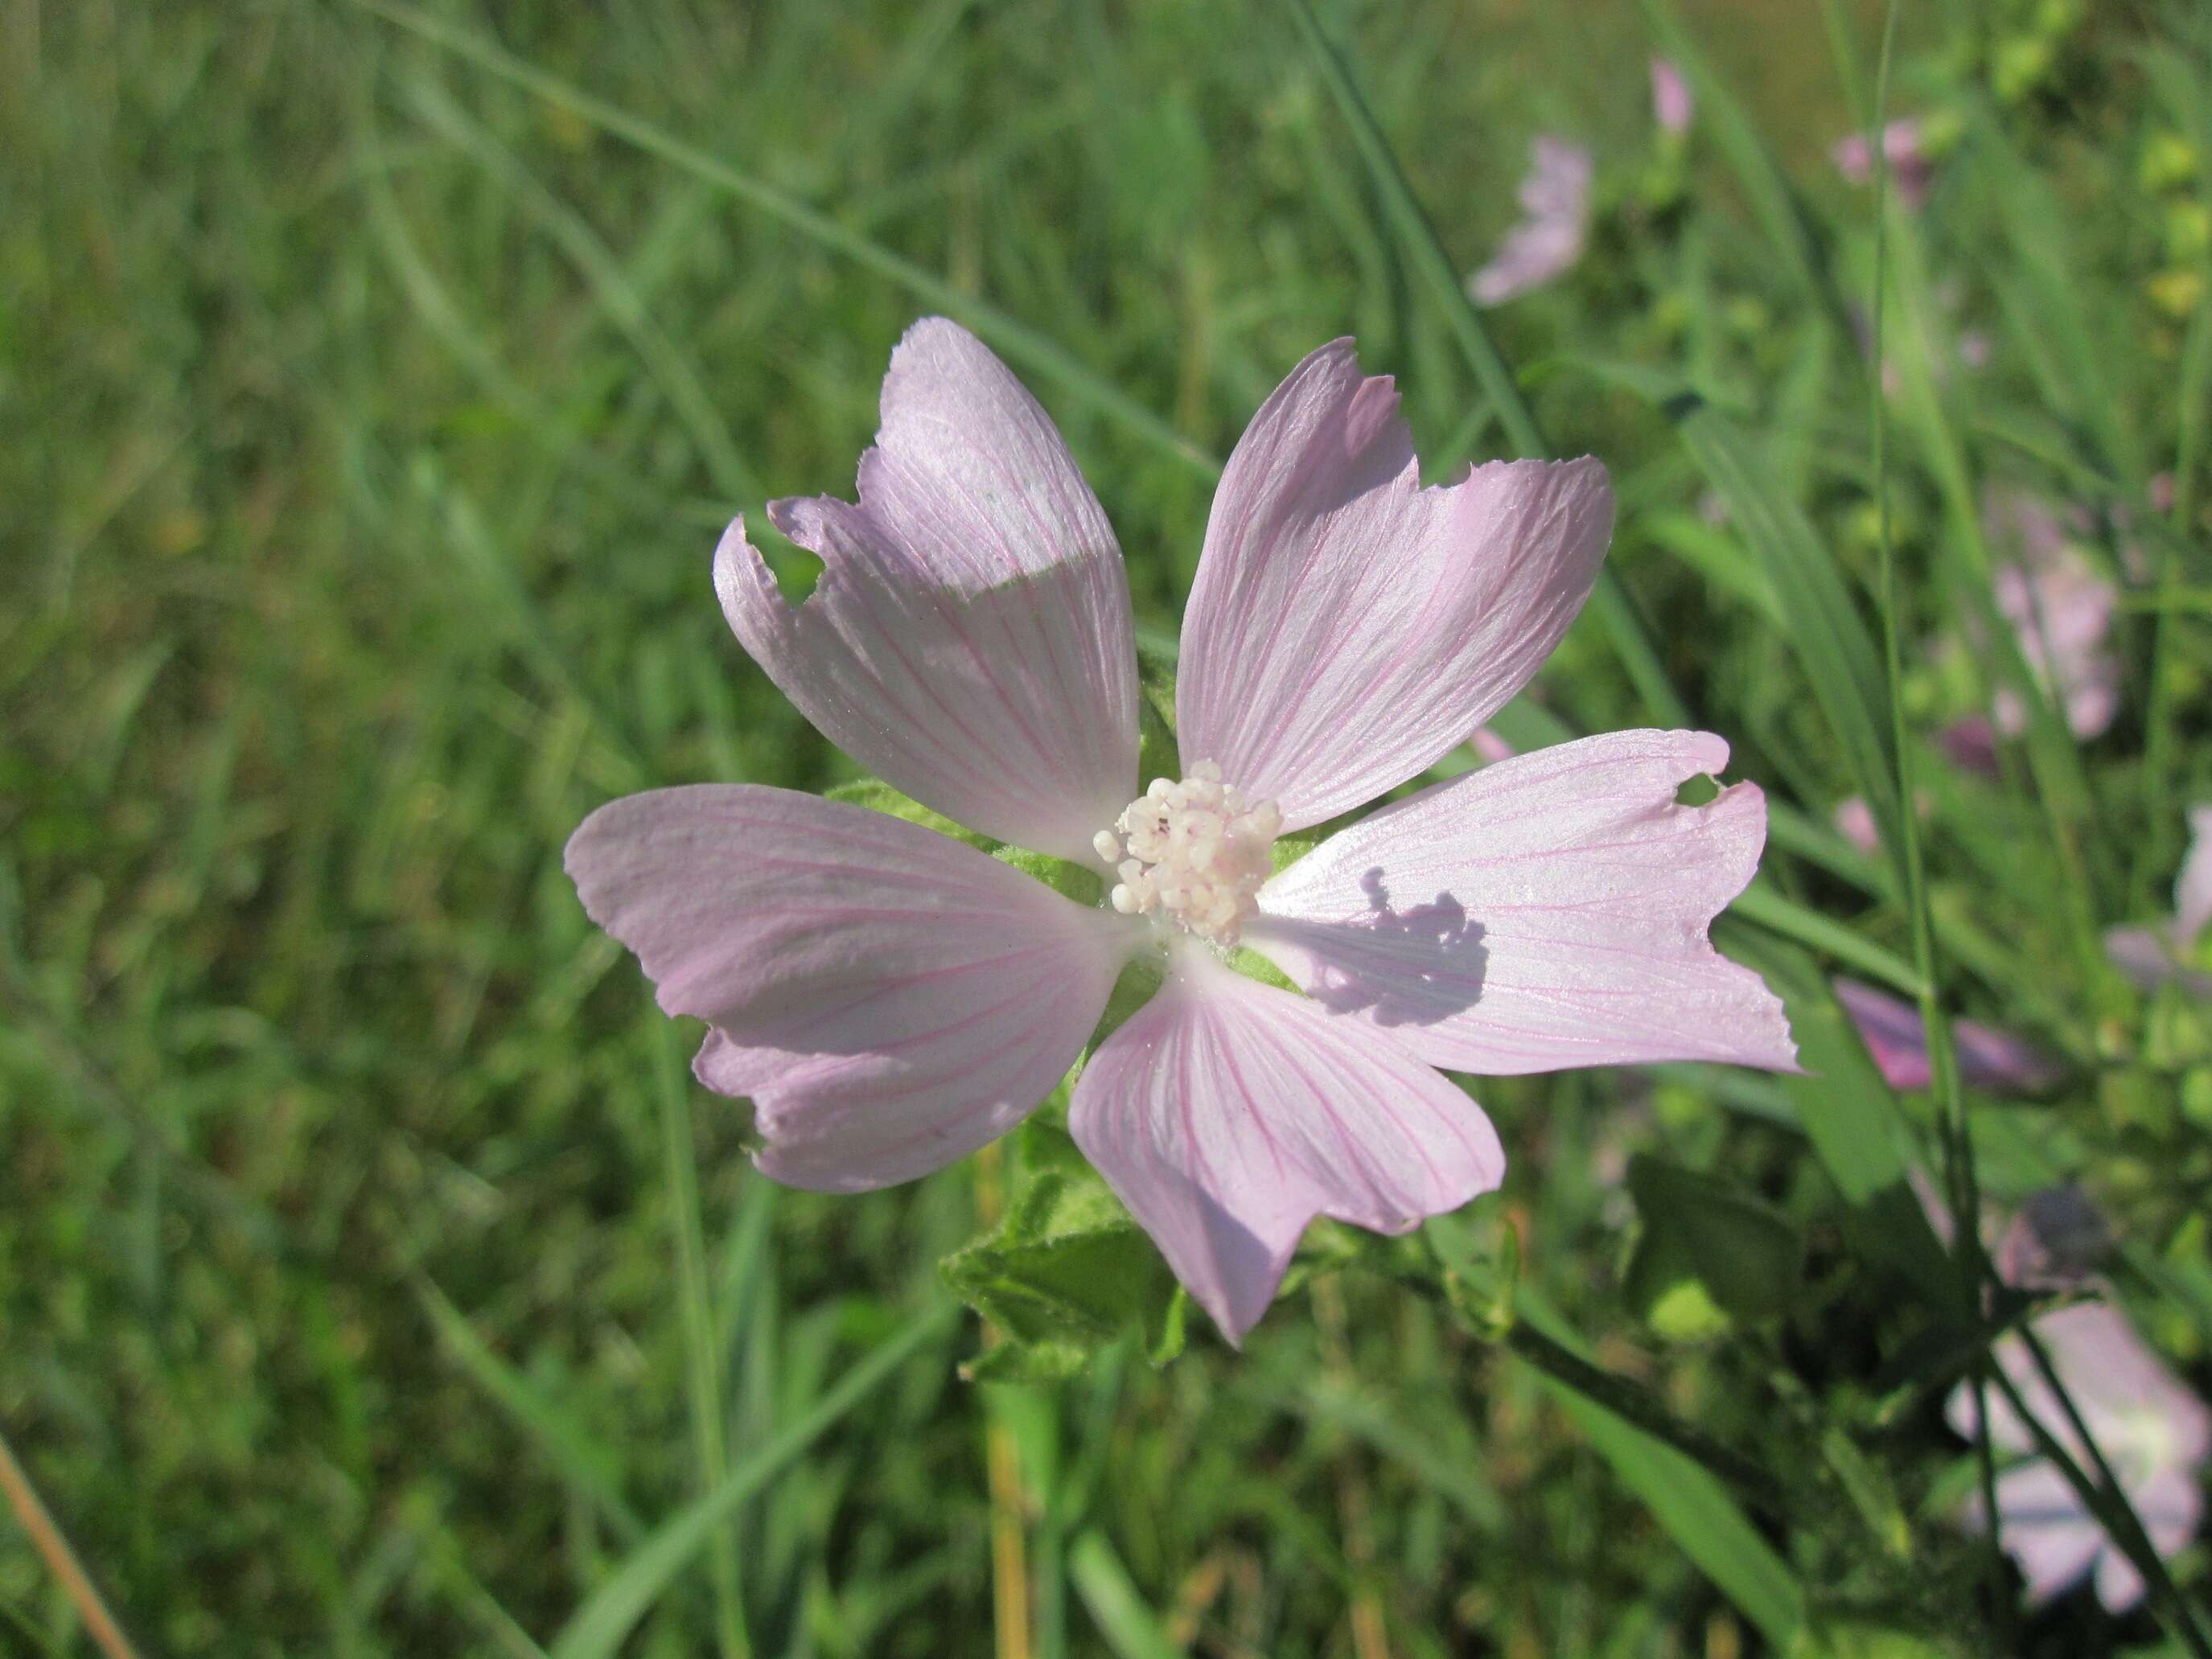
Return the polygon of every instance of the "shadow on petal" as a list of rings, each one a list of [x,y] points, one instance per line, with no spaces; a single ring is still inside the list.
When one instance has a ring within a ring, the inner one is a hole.
[[[1396,908],[1380,865],[1364,871],[1358,883],[1369,907],[1366,914],[1342,922],[1271,918],[1269,930],[1307,952],[1316,970],[1308,994],[1335,1013],[1364,1012],[1375,1024],[1386,1027],[1430,1024],[1472,1007],[1480,996],[1488,958],[1481,925],[1469,919],[1463,903],[1449,890],[1401,910]]]

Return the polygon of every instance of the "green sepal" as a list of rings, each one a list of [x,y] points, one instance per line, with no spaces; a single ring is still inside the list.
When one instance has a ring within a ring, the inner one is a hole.
[[[1103,891],[1100,872],[1062,859],[1007,844],[997,847],[992,856],[1021,870],[1076,902],[1090,908],[1097,906]]]
[[[972,1379],[1049,1381],[1076,1375],[1102,1347],[1133,1334],[1155,1365],[1179,1355],[1185,1340],[1187,1298],[1154,1245],[1061,1128],[1032,1119],[1017,1134],[1019,1182],[998,1224],[940,1262],[946,1284],[996,1328],[1000,1340],[964,1370]]]
[[[1141,791],[1157,776],[1178,781],[1183,776],[1177,736],[1173,723],[1175,684],[1172,677],[1146,675],[1141,682],[1139,697],[1139,750],[1138,788]]]
[[[1629,1265],[1625,1288],[1632,1305],[1659,1334],[1681,1341],[1719,1335],[1731,1320],[1759,1321],[1780,1316],[1797,1295],[1802,1279],[1804,1245],[1793,1223],[1774,1207],[1704,1173],[1647,1154],[1632,1159],[1626,1180],[1644,1227]]]
[[[1146,951],[1133,957],[1122,969],[1109,998],[1106,1007],[1095,1027],[1084,1052],[1086,1059],[1150,1000],[1164,981],[1165,962],[1157,951]]]
[[[1001,846],[998,842],[971,830],[879,780],[869,776],[837,785],[823,792],[823,799],[855,805],[936,830],[986,852],[994,852]]]

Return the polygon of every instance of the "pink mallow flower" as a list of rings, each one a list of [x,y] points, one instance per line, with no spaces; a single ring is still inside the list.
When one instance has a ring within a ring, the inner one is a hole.
[[[1923,125],[1917,117],[1893,120],[1881,130],[1881,142],[1899,198],[1909,209],[1917,210],[1923,204],[1932,179],[1932,165],[1926,151]],[[1866,134],[1851,133],[1837,141],[1830,150],[1832,161],[1850,184],[1867,185],[1873,177],[1873,149]]]
[[[1693,118],[1695,106],[1692,91],[1679,67],[1668,58],[1654,56],[1650,62],[1652,104],[1656,122],[1662,131],[1677,137],[1687,132]]]
[[[1496,255],[1468,279],[1468,293],[1480,305],[1494,306],[1553,282],[1573,267],[1583,252],[1589,226],[1594,161],[1588,149],[1556,137],[1540,136],[1532,142],[1531,166],[1517,192],[1523,216],[1507,234]]]
[[[1853,1023],[1881,1073],[1893,1090],[1910,1091],[1929,1088],[1933,1078],[1925,1028],[1916,1006],[1856,981],[1838,977],[1831,981],[1836,998]],[[1995,1091],[2033,1091],[2049,1085],[2058,1075],[2051,1061],[2037,1048],[2016,1037],[1967,1018],[1950,1022],[1961,1081],[1967,1086]]]
[[[2071,728],[2078,737],[2094,738],[2110,727],[2120,708],[2120,664],[2106,645],[2117,607],[2116,590],[2087,563],[2056,510],[2036,496],[2015,489],[1991,489],[1984,496],[1984,515],[1990,540],[2014,556],[1994,573],[1995,595],[1999,610],[2014,629],[2030,668],[2048,692],[2059,701]],[[2010,689],[2000,689],[1992,703],[1998,730],[2014,736],[2025,727],[2025,711]]]
[[[2194,808],[2188,813],[2191,840],[2175,885],[2173,916],[2148,927],[2128,927],[2108,930],[2104,938],[2107,954],[2122,971],[2146,990],[2172,980],[2197,997],[2212,1000],[2212,971],[2192,965],[2192,954],[2212,918],[2212,804]]]
[[[2095,1301],[2068,1306],[2038,1317],[2032,1328],[2160,1557],[2170,1557],[2185,1547],[2199,1525],[2203,1501],[2196,1470],[2212,1449],[2212,1410],[2169,1371],[2115,1306]],[[2145,1595],[2143,1581],[2055,1466],[2040,1455],[2034,1437],[2007,1400],[1990,1390],[1990,1439],[1996,1449],[2022,1459],[2000,1474],[1995,1486],[2000,1543],[2021,1570],[2031,1605],[2047,1601],[2094,1571],[2097,1597],[2111,1613],[2125,1613]],[[2022,1340],[2015,1334],[1996,1343],[1991,1355],[2033,1415],[2094,1480],[2096,1468]],[[1948,1401],[1947,1417],[1957,1433],[1972,1439],[1979,1420],[1972,1382],[1960,1382]],[[1969,1524],[1981,1526],[1984,1511],[1978,1493],[1966,1505]]]
[[[1753,877],[1765,833],[1762,793],[1746,781],[1698,807],[1676,804],[1679,784],[1725,767],[1728,744],[1703,732],[1627,731],[1498,761],[1396,801],[1275,872],[1274,842],[1378,798],[1462,744],[1536,673],[1587,599],[1610,537],[1614,501],[1599,462],[1498,461],[1425,489],[1390,380],[1363,378],[1349,340],[1310,355],[1259,409],[1221,477],[1183,624],[1175,713],[1185,776],[1142,787],[1131,608],[1115,536],[1048,416],[1000,361],[967,331],[938,318],[917,323],[891,357],[877,442],[860,460],[858,505],[821,497],[772,502],[770,521],[826,565],[811,597],[794,608],[736,520],[714,556],[714,586],[743,646],[818,729],[890,785],[988,837],[1084,866],[1105,894],[1086,905],[963,841],[895,816],[768,787],[709,784],[645,792],[602,806],[574,834],[565,859],[590,916],[637,953],[665,1010],[710,1024],[694,1071],[710,1089],[753,1099],[760,1170],[796,1186],[851,1193],[921,1176],[1010,1130],[1061,1081],[1089,1042],[1125,966],[1148,958],[1158,988],[1083,1065],[1068,1112],[1073,1137],[1232,1341],[1261,1317],[1304,1228],[1317,1214],[1395,1234],[1499,1185],[1505,1159],[1492,1123],[1437,1067],[1491,1075],[1686,1058],[1793,1067],[1784,1012],[1758,976],[1713,951],[1707,923]],[[1238,947],[1264,952],[1306,995],[1249,978],[1231,963]]]

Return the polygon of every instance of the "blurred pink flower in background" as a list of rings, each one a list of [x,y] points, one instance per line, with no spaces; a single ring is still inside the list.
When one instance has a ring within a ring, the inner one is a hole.
[[[2038,1317],[2031,1327],[2162,1559],[2185,1548],[2199,1525],[2203,1501],[2197,1470],[2212,1448],[2212,1410],[2164,1365],[2117,1307],[2099,1301],[2065,1307]],[[2037,1442],[2009,1402],[1991,1389],[1990,1425],[1993,1446],[2021,1460],[1999,1475],[1996,1486],[2000,1543],[2021,1570],[2031,1605],[2047,1601],[2094,1571],[2096,1595],[2109,1612],[2125,1613],[2146,1593],[2140,1574],[2114,1546],[2058,1469],[2038,1454]],[[2095,1465],[2023,1340],[2016,1334],[2000,1340],[1990,1352],[2032,1414],[2094,1479]],[[1947,1419],[1960,1436],[1973,1438],[1979,1421],[1972,1384],[1961,1382],[1947,1401]],[[1984,1524],[1978,1492],[1965,1506],[1969,1524]]]
[[[2102,1300],[2063,1307],[2036,1317],[2030,1327],[2162,1559],[2184,1548],[2199,1525],[2203,1502],[2196,1469],[2212,1451],[2212,1408],[2168,1370],[2115,1304]],[[2096,1594],[2109,1612],[2125,1613],[2145,1594],[2141,1577],[2056,1467],[2041,1456],[2035,1437],[2010,1403],[1990,1390],[1991,1445],[2014,1460],[1995,1483],[2000,1543],[2022,1571],[2031,1605],[2048,1601],[2094,1569]],[[1998,1233],[1990,1263],[2000,1282],[2017,1291],[2078,1291],[2095,1285],[2092,1274],[2113,1248],[2110,1225],[2084,1190],[2070,1182],[2035,1191],[2008,1219],[1991,1207],[1981,1216],[1981,1230]],[[2021,1337],[2015,1334],[1992,1345],[1991,1356],[2033,1416],[2094,1480],[2094,1462]],[[1939,1238],[1949,1249],[1956,1240],[1953,1218],[1933,1180],[1916,1170],[1911,1183]],[[1979,1421],[1974,1384],[1962,1380],[1947,1400],[1946,1419],[1961,1437],[1975,1438]],[[1979,1529],[1985,1513],[1978,1492],[1961,1505],[1966,1524]]]
[[[1540,136],[1532,142],[1532,164],[1518,191],[1523,218],[1509,231],[1495,256],[1468,279],[1468,293],[1480,305],[1494,306],[1553,281],[1573,267],[1583,255],[1588,232],[1594,164],[1588,149],[1557,137]]]
[[[1686,132],[1694,117],[1694,101],[1689,85],[1676,64],[1662,57],[1653,57],[1650,64],[1652,104],[1656,121],[1663,132],[1678,137]]]
[[[2212,804],[2194,808],[2188,814],[2191,839],[2175,885],[2173,916],[2154,925],[2118,927],[2108,931],[2104,938],[2107,953],[2124,974],[2147,989],[2172,980],[2197,996],[2212,1000],[2212,970],[2196,965],[2191,957],[2199,937],[2212,921]]]
[[[2108,728],[2119,709],[2120,663],[2106,646],[2118,603],[2114,588],[2092,568],[2078,550],[2067,526],[2050,503],[2026,491],[1993,487],[1984,494],[1984,529],[1993,546],[2014,556],[1995,571],[1994,582],[1997,607],[2012,625],[2031,669],[2045,689],[2061,702],[2070,728],[2080,737],[2095,737]],[[2014,736],[2024,728],[2025,714],[2016,695],[2000,688],[1991,704],[1999,730]]]
[[[1869,805],[1863,796],[1853,796],[1838,804],[1832,815],[1832,823],[1839,833],[1860,851],[1870,855],[1878,851],[1881,844],[1879,832]]]
[[[1931,182],[1932,167],[1924,149],[1923,125],[1917,118],[1904,118],[1891,122],[1881,130],[1881,145],[1899,198],[1909,208],[1917,210],[1924,202]],[[1873,173],[1873,150],[1866,135],[1854,132],[1835,142],[1830,156],[1840,173],[1852,184],[1863,185],[1870,182]]]
[[[1689,1058],[1795,1068],[1784,1011],[1760,979],[1711,949],[1707,925],[1753,876],[1765,834],[1765,798],[1748,782],[1686,807],[1678,786],[1726,766],[1727,744],[1708,732],[1618,732],[1498,761],[1396,800],[1274,872],[1273,842],[1376,799],[1462,744],[1534,677],[1589,597],[1612,532],[1613,495],[1595,460],[1495,462],[1425,489],[1391,381],[1363,377],[1348,340],[1309,355],[1256,412],[1221,477],[1183,623],[1175,708],[1185,776],[1139,787],[1137,671],[1128,592],[1114,532],[1049,417],[994,354],[963,328],[938,318],[917,323],[893,355],[855,505],[825,497],[771,502],[770,521],[824,562],[811,597],[793,607],[736,520],[715,555],[714,585],[738,639],[800,711],[855,760],[937,814],[1113,882],[1109,902],[1086,905],[949,833],[865,806],[746,784],[656,789],[603,805],[571,837],[566,861],[589,915],[637,953],[665,1012],[708,1022],[694,1071],[710,1089],[753,1100],[759,1169],[792,1185],[849,1193],[916,1178],[1011,1130],[1060,1083],[1091,1038],[1125,965],[1149,961],[1158,989],[1090,1055],[1068,1108],[1073,1137],[1232,1342],[1266,1311],[1302,1232],[1317,1214],[1395,1234],[1498,1186],[1505,1158],[1491,1121],[1438,1068],[1493,1075]],[[1229,959],[1239,945],[1263,951],[1306,995],[1244,975]]]
[[[1931,1066],[1924,1027],[1917,1006],[1857,981],[1838,976],[1832,983],[1838,1000],[1851,1019],[1885,1079],[1897,1091],[1917,1091],[1930,1086]],[[1969,1019],[1954,1019],[1950,1024],[1962,1082],[1970,1087],[2000,1091],[2033,1091],[2054,1082],[2058,1072],[2049,1058],[2025,1041]]]

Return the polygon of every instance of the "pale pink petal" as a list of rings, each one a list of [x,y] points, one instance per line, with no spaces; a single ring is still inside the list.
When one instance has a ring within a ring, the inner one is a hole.
[[[1595,460],[1492,462],[1452,486],[1424,489],[1390,380],[1363,379],[1350,341],[1339,341],[1309,356],[1263,404],[1237,445],[1216,495],[1182,632],[1177,734],[1185,762],[1213,761],[1248,799],[1276,800],[1291,830],[1320,822],[1374,798],[1462,744],[1536,673],[1589,595],[1610,534],[1613,501],[1603,467]]]
[[[2132,981],[2148,991],[2170,981],[2179,984],[2192,996],[2212,1000],[2212,973],[2191,966],[2183,957],[2181,945],[2170,922],[2161,926],[2113,928],[2104,933],[2103,943],[2109,959]]]
[[[1261,893],[1261,914],[1245,935],[1323,1005],[1387,1030],[1410,1051],[1437,1066],[1492,1075],[1615,1063],[1709,1059],[1794,1070],[1795,1051],[1782,1006],[1757,975],[1720,957],[1708,943],[1707,924],[1752,878],[1765,835],[1765,799],[1753,784],[1735,784],[1701,807],[1675,803],[1680,783],[1726,765],[1728,745],[1711,733],[1638,731],[1589,738],[1508,759],[1428,788],[1339,833],[1278,875]]]
[[[1869,805],[1863,796],[1852,796],[1838,805],[1832,814],[1832,823],[1841,835],[1862,853],[1871,855],[1880,850],[1880,835]]]
[[[1454,1210],[1501,1181],[1504,1153],[1486,1115],[1456,1087],[1387,1039],[1332,1017],[1316,1003],[1241,975],[1194,947],[1177,952],[1164,988],[1087,1062],[1075,1089],[1069,1126],[1080,1148],[1152,1236],[1180,1279],[1233,1344],[1265,1313],[1301,1233],[1316,1215],[1399,1234],[1428,1216]]]
[[[2147,1589],[2140,1573],[2123,1553],[2106,1543],[2101,1552],[2094,1583],[2099,1601],[2108,1612],[2118,1614],[2128,1612],[2142,1601]]]
[[[1554,281],[1580,261],[1587,239],[1593,160],[1587,149],[1547,135],[1533,140],[1531,167],[1518,191],[1524,217],[1508,232],[1495,256],[1468,280],[1469,295],[1482,306],[1496,305]]]
[[[696,1069],[710,1087],[753,1097],[763,1171],[798,1186],[856,1191],[913,1177],[961,1157],[1010,1128],[1060,1081],[1099,1018],[1122,963],[1145,935],[1126,919],[1077,905],[1022,872],[940,833],[855,805],[756,786],[695,786],[649,792],[611,802],[590,816],[568,842],[565,864],[592,918],[637,953],[667,1012],[699,1017],[715,1026]]]
[[[2000,1523],[1999,1543],[2021,1570],[2030,1605],[2039,1605],[2052,1599],[2081,1578],[2106,1543],[2101,1527],[2087,1511],[2075,1492],[2053,1465],[2039,1459],[2006,1471],[1996,1480],[1996,1492]],[[1982,1507],[1978,1492],[1968,1498],[1964,1515],[1969,1527],[1982,1529]]]
[[[776,528],[825,561],[815,592],[793,608],[735,520],[715,556],[716,591],[738,638],[807,719],[854,759],[914,798],[987,835],[1060,856],[1096,862],[1090,843],[1136,793],[1136,681],[1130,606],[1120,551],[1103,514],[1049,418],[1005,366],[973,335],[942,318],[917,322],[896,350],[883,389],[881,431],[859,465],[859,506],[826,498],[779,500],[768,509]]]
[[[2192,808],[2188,815],[2191,840],[2175,889],[2176,931],[2185,945],[2212,923],[2212,805]]]
[[[1915,1006],[1858,981],[1838,977],[1832,983],[1837,1000],[1852,1019],[1878,1068],[1893,1089],[1907,1091],[1929,1088],[1933,1079],[1924,1025]],[[1992,1091],[2030,1091],[2049,1085],[2058,1074],[2050,1060],[2030,1043],[1972,1019],[1955,1019],[1950,1024],[1961,1079],[1967,1086]]]
[[[1655,119],[1664,132],[1679,136],[1688,130],[1693,117],[1694,105],[1691,88],[1677,65],[1666,58],[1652,57],[1650,64],[1652,99]]]
[[[1994,590],[1999,610],[2013,626],[2027,663],[2041,684],[2059,700],[2071,728],[2079,737],[2095,737],[2110,726],[2120,707],[2120,664],[2106,646],[2118,605],[2115,588],[2091,568],[2076,549],[2067,526],[2050,503],[2024,490],[1993,485],[1984,493],[1985,533],[2015,556],[1995,572]],[[2024,729],[2025,715],[2017,696],[2004,689],[1992,700],[1997,726],[2009,735]]]
[[[1932,163],[1925,150],[1922,125],[1917,118],[1903,118],[1887,124],[1881,133],[1882,147],[1899,198],[1908,208],[1917,209],[1924,201],[1932,179]],[[1866,185],[1872,177],[1873,150],[1865,135],[1854,133],[1837,141],[1830,151],[1832,162],[1850,183]]]

